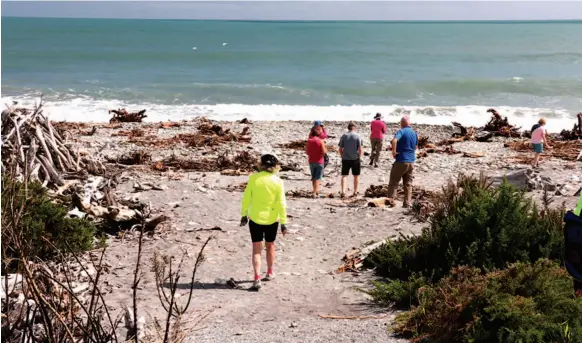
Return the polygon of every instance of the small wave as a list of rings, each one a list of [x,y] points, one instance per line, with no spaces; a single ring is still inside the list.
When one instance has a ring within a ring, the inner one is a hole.
[[[239,120],[246,117],[251,120],[311,120],[315,117],[326,121],[371,120],[376,112],[384,114],[386,122],[398,122],[401,116],[409,115],[415,124],[449,125],[453,120],[467,126],[483,126],[489,117],[485,110],[491,107],[495,107],[502,116],[507,116],[510,122],[524,128],[529,128],[541,117],[548,118],[548,131],[555,132],[571,128],[574,115],[564,110],[557,110],[545,108],[512,107],[504,106],[479,106],[475,105],[457,106],[409,106],[393,105],[311,106],[262,104],[258,105],[230,104],[222,104],[206,105],[202,104],[186,105],[171,105],[147,103],[129,103],[119,100],[95,100],[86,96],[79,96],[73,99],[44,102],[45,113],[53,120],[61,121],[104,122],[109,120],[108,110],[114,108],[127,108],[132,110],[147,109],[148,121],[154,122],[161,121],[190,119],[197,116],[206,116],[215,120]],[[24,106],[32,106],[39,98],[3,97],[1,103],[11,103],[14,99]]]

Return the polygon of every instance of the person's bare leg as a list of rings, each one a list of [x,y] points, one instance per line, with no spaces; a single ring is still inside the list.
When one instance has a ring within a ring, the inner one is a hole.
[[[346,191],[346,184],[347,176],[342,176],[341,181],[341,194],[344,195],[345,195]]]
[[[357,195],[358,194],[359,182],[359,175],[355,175],[354,177],[353,175],[354,181],[354,195]]]
[[[274,242],[265,242],[266,250],[266,256],[268,268],[268,274],[272,274],[273,273],[273,269],[275,258],[275,246]]]
[[[312,180],[312,192],[314,196],[317,192],[317,180]]]
[[[261,259],[262,246],[262,242],[253,242],[252,262],[254,271],[254,278],[255,280],[260,279]]]
[[[314,180],[314,192],[317,196],[319,193],[319,189],[321,181],[322,180]]]
[[[538,167],[539,165],[540,154],[539,153],[535,153],[534,162],[533,160],[533,165],[534,167]]]
[[[407,169],[408,169],[404,175],[402,176],[404,192],[404,196],[403,205],[404,207],[408,207],[411,205],[412,199],[412,183],[414,175],[414,165],[410,163]]]

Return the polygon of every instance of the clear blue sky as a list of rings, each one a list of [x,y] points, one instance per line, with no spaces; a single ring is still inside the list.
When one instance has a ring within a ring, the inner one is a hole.
[[[543,20],[582,19],[582,1],[565,2],[561,1],[477,1],[473,2],[465,1],[389,1],[385,2],[371,1],[346,1],[324,2],[275,1],[263,2],[221,1],[187,2],[105,1],[99,2],[79,1],[75,2],[63,1],[2,1],[2,16],[39,17],[113,18],[191,19],[230,19],[253,20]]]

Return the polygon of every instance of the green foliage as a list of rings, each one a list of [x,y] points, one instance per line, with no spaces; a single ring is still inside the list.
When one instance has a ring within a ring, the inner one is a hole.
[[[39,183],[31,182],[26,185],[4,176],[2,182],[2,246],[7,258],[17,258],[22,254],[30,259],[37,257],[43,259],[49,259],[55,257],[58,253],[71,251],[75,252],[84,251],[92,248],[93,238],[95,230],[94,224],[83,220],[66,218],[67,210],[64,206],[51,202],[45,190]]]
[[[402,236],[396,240],[385,244],[368,256],[365,262],[367,267],[375,267],[378,274],[391,280],[388,284],[382,285],[378,284],[371,293],[377,302],[384,303],[391,301],[396,305],[417,304],[417,291],[420,286],[419,280],[423,279],[430,284],[438,281],[447,275],[453,267],[465,265],[475,267],[484,272],[499,268],[504,268],[507,264],[520,261],[531,262],[544,258],[559,260],[563,251],[562,230],[563,210],[546,208],[541,212],[522,192],[505,182],[498,188],[492,188],[484,177],[472,178],[461,175],[456,184],[450,183],[445,187],[436,204],[436,210],[430,221],[430,226],[424,229],[420,236],[410,237]]]
[[[498,270],[483,274],[480,269],[469,267],[458,267],[452,270],[450,276],[443,278],[433,286],[425,286],[419,290],[419,304],[410,311],[399,316],[395,332],[415,337],[415,341],[488,343],[492,342],[515,343],[542,343],[546,342],[567,343],[582,343],[582,298],[575,298],[571,279],[566,272],[555,263],[546,259],[542,259],[534,263],[516,263],[503,270]]]

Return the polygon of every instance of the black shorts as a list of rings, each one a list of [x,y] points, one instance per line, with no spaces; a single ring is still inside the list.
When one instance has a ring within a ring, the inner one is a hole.
[[[270,243],[275,241],[279,224],[278,222],[268,225],[261,225],[254,222],[250,219],[249,224],[251,238],[253,243],[265,241]]]
[[[348,176],[351,169],[352,175],[356,176],[360,175],[360,171],[361,167],[360,165],[360,161],[359,159],[357,160],[342,160],[342,165],[341,172],[342,176]]]

